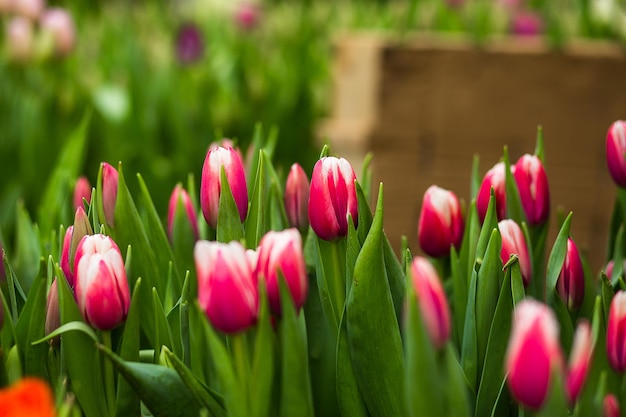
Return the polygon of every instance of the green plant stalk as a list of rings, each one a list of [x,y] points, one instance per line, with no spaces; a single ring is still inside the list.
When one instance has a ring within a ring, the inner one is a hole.
[[[250,403],[250,388],[249,383],[251,376],[251,368],[249,359],[247,342],[245,333],[241,333],[230,336],[228,339],[237,379],[238,379],[240,389],[244,400],[247,414],[249,413]]]
[[[352,280],[352,277],[345,277],[345,273],[346,269],[345,265],[346,239],[341,238],[335,241],[329,242],[329,253],[331,257],[332,276],[326,276],[327,281],[327,285],[331,291],[331,302],[333,303],[334,309],[336,315],[337,323],[340,323],[345,303],[346,293],[346,288],[350,286],[347,280]]]
[[[103,366],[106,401],[108,409],[108,416],[115,417],[116,408],[115,401],[116,396],[115,393],[115,385],[113,369],[113,365],[110,360],[106,359],[104,362]],[[111,331],[105,331],[101,332],[103,345],[112,351]]]

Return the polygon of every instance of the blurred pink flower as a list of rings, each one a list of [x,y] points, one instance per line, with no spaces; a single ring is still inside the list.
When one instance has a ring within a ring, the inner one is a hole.
[[[184,23],[179,29],[176,38],[176,54],[179,61],[183,64],[189,64],[200,60],[204,51],[204,43],[203,36],[198,26],[193,23]]]
[[[543,21],[540,15],[534,12],[528,11],[518,11],[513,17],[511,25],[511,32],[516,35],[521,36],[531,36],[541,34],[543,31]]]
[[[66,9],[60,8],[51,8],[46,10],[41,16],[40,21],[41,30],[45,33],[49,33],[53,40],[54,50],[57,55],[64,56],[68,54],[73,50],[76,40],[75,28],[73,19],[71,15]]]

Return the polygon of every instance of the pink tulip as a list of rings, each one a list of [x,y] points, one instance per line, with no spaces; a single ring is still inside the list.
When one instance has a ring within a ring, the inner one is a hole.
[[[549,208],[550,200],[547,176],[542,163],[538,157],[528,154],[524,154],[516,163],[513,173],[520,195],[521,201],[527,220],[530,225],[537,225],[545,223],[549,216]]]
[[[234,333],[242,331],[256,323],[259,306],[257,280],[254,274],[243,246],[237,242],[231,242],[227,244],[218,242],[198,241],[195,246],[194,255],[198,279],[198,292],[199,304],[214,327],[226,333]]]
[[[613,298],[610,306],[607,327],[606,344],[609,363],[616,372],[623,373],[626,369],[626,291],[618,291]]]
[[[620,410],[619,403],[617,399],[614,394],[610,393],[605,396],[603,402],[603,417],[620,417]]]
[[[74,287],[74,277],[72,265],[70,258],[72,240],[74,226],[70,225],[66,230],[63,241],[60,263],[60,266],[64,274],[69,286],[72,288]]]
[[[520,268],[524,284],[527,287],[530,282],[531,276],[531,265],[525,238],[521,228],[512,220],[506,219],[499,222],[498,226],[502,239],[501,259],[504,264],[509,261],[510,255],[515,254],[518,256]]]
[[[515,308],[513,325],[505,360],[505,369],[508,376],[507,381],[511,392],[518,402],[533,409],[538,409],[543,405],[547,397],[551,384],[551,378],[554,373],[562,371],[562,355],[558,338],[559,329],[554,313],[546,305],[531,299],[524,299]]]
[[[610,280],[613,274],[614,265],[614,261],[610,260],[605,267],[604,272],[608,279]],[[626,272],[626,259],[624,259],[623,262],[623,267],[621,276],[624,276],[624,272]]]
[[[444,347],[450,336],[450,311],[444,290],[439,277],[435,269],[429,261],[423,257],[415,257],[411,266],[412,283],[416,295],[423,320],[432,342],[436,348],[440,349]]]
[[[244,168],[240,155],[236,150],[231,147],[225,148],[220,146],[209,149],[204,162],[201,181],[200,200],[203,214],[206,221],[211,227],[216,228],[218,221],[218,216],[219,202],[221,194],[221,168],[224,167],[226,177],[238,209],[240,219],[243,223],[246,217],[248,208],[248,194]]]
[[[519,10],[513,17],[511,28],[512,33],[519,36],[531,36],[538,35],[543,32],[543,21],[540,15],[531,11]]]
[[[56,276],[51,285],[47,295],[46,304],[46,316],[44,328],[46,337],[60,326],[60,314],[59,307],[58,290],[58,286]],[[56,341],[51,341],[52,344]]]
[[[298,228],[302,232],[308,228],[308,217],[307,213],[309,196],[309,188],[310,186],[308,178],[302,167],[298,164],[294,163],[291,168],[287,178],[284,199],[285,207],[290,226]]]
[[[99,330],[109,330],[124,322],[128,313],[130,302],[130,292],[123,259],[117,244],[109,237],[101,234],[83,236],[77,248],[74,264],[75,278],[75,297],[79,308],[83,316],[88,323]]]
[[[102,192],[103,206],[106,224],[112,227],[114,226],[115,210],[118,188],[118,172],[114,167],[104,161],[101,165],[102,171]]]
[[[582,304],[584,296],[584,289],[585,285],[583,268],[580,256],[574,241],[568,237],[567,245],[567,249],[563,265],[558,278],[556,288],[559,295],[566,304],[570,310],[577,310]]]
[[[236,9],[235,16],[235,21],[238,27],[244,30],[251,30],[257,27],[260,20],[261,15],[261,11],[259,7],[255,4],[250,2],[243,1],[238,4]]]
[[[606,158],[609,171],[615,183],[620,187],[625,188],[626,186],[626,121],[619,120],[613,123],[608,130],[606,141]]]
[[[308,280],[303,252],[301,236],[297,229],[293,228],[282,231],[270,231],[263,236],[259,245],[256,272],[258,277],[264,277],[266,284],[270,306],[275,315],[281,315],[279,276],[284,280],[297,310],[305,303],[308,291]]]
[[[78,178],[75,184],[73,198],[73,203],[75,208],[79,207],[83,207],[83,199],[90,203],[92,190],[89,181],[86,177],[82,176]]]
[[[585,381],[590,367],[593,350],[593,339],[590,326],[588,321],[584,320],[578,324],[574,338],[573,346],[570,356],[566,380],[566,390],[570,403],[574,403],[578,397]]]
[[[179,205],[179,201],[182,205],[184,212],[193,232],[195,240],[199,240],[199,233],[196,212],[190,197],[186,190],[184,190],[180,184],[177,184],[174,189],[169,200],[168,215],[168,235],[172,243],[173,241],[174,223]]]
[[[7,45],[7,50],[9,54],[14,60],[22,62],[27,61],[33,57],[35,52],[35,40],[33,24],[29,19],[21,16],[14,16],[8,23],[5,28],[5,38]]]
[[[496,211],[498,221],[506,218],[506,201],[505,178],[505,165],[503,162],[499,162],[492,167],[485,175],[483,179],[477,195],[477,200],[476,204],[481,223],[484,221],[488,208],[490,197],[490,191],[493,187],[495,195]]]
[[[34,20],[38,18],[43,11],[45,6],[44,0],[11,0],[11,8],[13,12],[17,15],[25,17]]]
[[[451,246],[459,248],[463,237],[464,223],[459,202],[455,194],[452,192],[433,185],[427,189],[423,198],[421,211],[418,224],[418,239],[422,250],[430,256],[435,257],[440,257],[449,256]]]
[[[55,53],[60,56],[64,56],[70,53],[74,47],[76,40],[76,32],[73,19],[71,15],[66,9],[55,7],[46,10],[41,16],[40,21],[40,25],[43,32],[49,34],[53,41]]]
[[[352,167],[346,159],[333,157],[323,157],[315,165],[311,180],[308,208],[309,222],[314,232],[322,239],[330,241],[346,235],[348,231],[348,214],[352,217],[355,227],[358,223],[358,212],[355,182],[356,176]]]

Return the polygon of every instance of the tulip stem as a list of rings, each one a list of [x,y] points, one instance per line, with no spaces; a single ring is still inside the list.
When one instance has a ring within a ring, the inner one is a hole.
[[[106,400],[108,408],[108,412],[109,416],[114,417],[115,415],[115,400],[115,386],[112,361],[108,360],[105,360],[103,366],[104,364],[104,382],[105,386]],[[103,343],[108,349],[112,350],[111,331],[102,331],[102,339]]]
[[[326,276],[334,311],[336,316],[336,322],[340,324],[346,297],[346,287],[350,287],[346,280],[353,277],[346,278],[346,266],[345,262],[346,244],[345,239],[341,238],[334,241],[328,242],[328,245],[324,245],[327,249],[327,253],[330,257],[330,268],[331,274]]]
[[[250,378],[250,367],[245,333],[233,334],[229,339],[229,343],[233,357],[236,372],[238,380],[239,380],[241,393],[246,405],[250,404],[249,392],[248,387],[248,382]]]

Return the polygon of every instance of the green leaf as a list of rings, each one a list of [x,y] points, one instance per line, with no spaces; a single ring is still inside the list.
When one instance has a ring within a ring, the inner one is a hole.
[[[345,275],[346,271],[346,239],[342,238],[331,241],[326,241],[315,236],[317,242],[318,252],[316,262],[316,268],[319,291],[323,307],[331,328],[337,333],[346,297],[346,279]]]
[[[37,345],[55,338],[67,332],[72,331],[78,331],[82,332],[91,338],[95,342],[93,343],[98,343],[99,341],[98,337],[93,329],[85,323],[81,321],[74,321],[65,324],[56,329],[46,336],[30,343],[33,345]]]
[[[405,291],[406,276],[403,268],[395,254],[391,245],[386,235],[383,235],[383,247],[385,267],[396,316],[397,323],[401,323],[402,318],[406,289]]]
[[[480,176],[480,158],[479,154],[474,154],[472,164],[470,183],[470,200],[475,200],[479,191],[482,180]]]
[[[507,218],[513,219],[516,223],[521,224],[526,222],[526,218],[517,186],[511,170],[511,164],[508,153],[508,149],[506,146],[504,149],[505,177],[506,205]]]
[[[475,199],[471,201],[467,214],[465,230],[459,253],[459,259],[461,270],[464,280],[468,283],[472,273],[476,259],[476,254],[479,237],[481,233],[481,227],[476,206],[476,201]],[[486,224],[493,223],[493,222],[490,218]],[[487,236],[486,231],[490,229],[486,228],[485,231],[485,236]],[[489,209],[486,217],[489,217]],[[498,226],[496,221],[495,225],[494,227]],[[481,257],[484,255],[484,251]]]
[[[266,182],[264,164],[264,158],[260,155],[258,162],[254,184],[248,215],[245,221],[246,243],[247,248],[256,249],[259,243],[261,238],[266,232],[265,225],[264,207],[266,206],[265,201],[266,190],[265,186]],[[263,152],[263,149],[258,152]]]
[[[155,288],[152,289],[153,302],[152,304],[154,309],[152,317],[154,321],[155,331],[154,339],[155,359],[155,363],[162,346],[167,346],[170,350],[174,350],[180,346],[179,343],[175,345],[172,341],[172,336],[165,312]],[[180,355],[180,352],[176,353]]]
[[[363,186],[363,194],[366,200],[366,201],[370,201],[372,182],[372,170],[371,163],[374,155],[370,152],[365,155],[362,163],[362,167],[361,182]]]
[[[217,241],[227,243],[233,241],[239,241],[244,237],[244,233],[237,206],[235,201],[223,166],[221,168],[221,191],[219,201],[218,215],[217,232]]]
[[[363,189],[359,183],[355,181],[355,185],[357,194],[358,223],[357,228],[358,234],[361,245],[365,242],[366,239],[372,224],[373,219],[372,214],[370,207],[368,203],[368,199],[365,194]]]
[[[543,129],[541,125],[538,125],[537,128],[536,145],[534,153],[540,160],[541,162],[545,164],[545,152],[544,148]]]
[[[461,363],[465,374],[469,384],[470,389],[474,394],[477,390],[478,378],[478,346],[476,330],[476,307],[477,273],[475,269],[471,276],[469,287],[467,306],[465,317],[461,355]]]
[[[32,222],[28,213],[21,202],[17,206],[16,227],[16,237],[15,256],[12,265],[15,271],[21,287],[27,294],[33,282],[39,273],[40,261],[41,254],[39,230],[36,224]]]
[[[251,397],[252,415],[261,417],[270,415],[274,374],[274,353],[273,332],[267,296],[263,280],[259,284],[259,297],[260,301],[259,314],[256,330],[254,345],[252,368],[252,374],[249,382],[251,386]],[[287,301],[291,300],[290,294],[281,293],[281,301],[285,296]]]
[[[348,340],[346,311],[344,308],[344,313],[341,320],[337,343],[336,380],[336,393],[341,416],[369,417],[366,406],[360,392],[355,372],[350,356],[350,350]]]
[[[546,402],[538,412],[536,417],[569,417],[568,409],[563,380],[563,376],[557,371],[553,369],[551,378],[549,379],[552,381]]]
[[[471,264],[470,270],[474,270],[476,266],[475,262],[479,261],[482,262],[493,230],[498,228],[498,222],[496,208],[495,192],[494,192],[493,187],[490,192],[490,198],[487,211],[479,235],[478,240],[476,244],[475,257],[469,256],[467,261]],[[471,256],[471,249],[469,249],[470,253]]]
[[[451,276],[452,288],[453,288],[451,304],[453,323],[452,323],[454,331],[453,335],[456,347],[460,347],[463,336],[463,328],[465,320],[465,313],[467,308],[468,284],[466,277],[461,271],[460,261],[455,248],[452,247],[450,256]]]
[[[447,398],[443,401],[447,406],[446,416],[465,417],[469,417],[473,415],[470,410],[467,392],[468,384],[453,347],[449,342],[445,348],[444,357],[442,361],[442,370],[445,375],[446,380],[445,387],[445,394]]]
[[[354,280],[347,304],[347,327],[350,352],[359,387],[371,416],[398,416],[406,414],[406,405],[404,396],[403,377],[402,344],[394,307],[387,279],[380,279],[386,276],[383,247],[383,194],[381,183],[376,212],[372,226],[357,261],[354,272]]]

